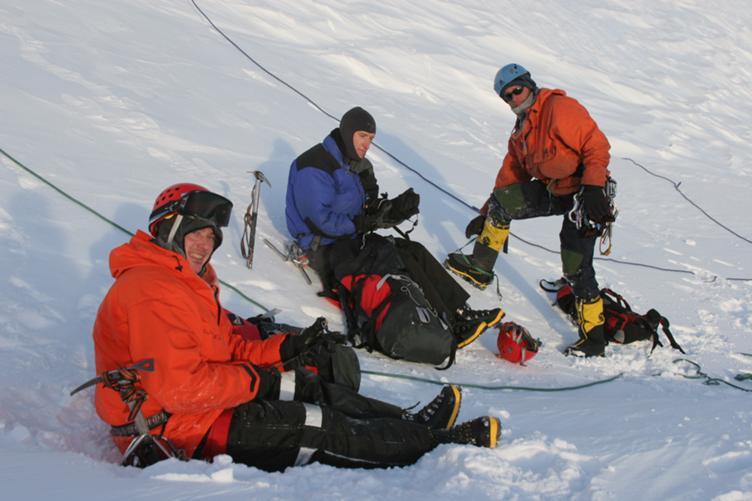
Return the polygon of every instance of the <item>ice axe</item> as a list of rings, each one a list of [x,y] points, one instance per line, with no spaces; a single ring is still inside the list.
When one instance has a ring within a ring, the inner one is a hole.
[[[246,264],[249,269],[252,269],[254,253],[255,237],[257,223],[258,209],[260,198],[260,190],[262,182],[266,182],[271,188],[271,184],[261,171],[249,171],[255,177],[251,195],[251,201],[246,211],[244,218],[244,229],[241,241],[241,254],[246,260]]]

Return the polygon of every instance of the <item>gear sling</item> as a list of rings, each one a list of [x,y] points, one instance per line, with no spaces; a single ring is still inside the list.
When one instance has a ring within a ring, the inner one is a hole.
[[[144,468],[167,458],[176,458],[180,460],[187,460],[184,451],[175,447],[170,440],[162,436],[161,432],[156,435],[151,434],[149,430],[165,425],[170,415],[164,410],[146,419],[140,409],[147,396],[146,392],[136,385],[140,382],[140,372],[153,372],[155,368],[153,359],[144,359],[129,367],[110,370],[82,384],[71,392],[71,396],[86,388],[100,384],[119,393],[122,400],[129,407],[128,424],[111,428],[111,433],[116,436],[134,436],[127,448],[121,462],[121,466],[133,466]]]

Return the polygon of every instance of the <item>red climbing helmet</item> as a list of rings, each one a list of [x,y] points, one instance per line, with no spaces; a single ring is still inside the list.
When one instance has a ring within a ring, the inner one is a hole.
[[[153,236],[157,236],[159,223],[178,214],[202,219],[214,227],[216,233],[220,228],[228,225],[233,204],[226,198],[211,192],[205,187],[190,183],[177,183],[163,190],[156,198],[149,220],[149,231]]]
[[[499,350],[499,357],[507,360],[513,363],[523,365],[528,360],[532,358],[536,355],[541,344],[540,340],[533,338],[527,329],[513,322],[504,322],[499,328],[499,332],[497,340],[497,346]]]

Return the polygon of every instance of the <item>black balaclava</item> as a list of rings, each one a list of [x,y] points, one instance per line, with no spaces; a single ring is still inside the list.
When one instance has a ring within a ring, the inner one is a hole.
[[[345,149],[344,153],[348,160],[359,161],[360,159],[356,152],[352,142],[353,134],[357,131],[364,131],[375,134],[376,130],[375,120],[370,113],[360,107],[354,107],[345,113],[341,119],[339,129],[342,141]]]
[[[171,218],[167,219],[160,222],[157,227],[157,236],[154,240],[159,246],[171,251],[175,252],[185,257],[184,241],[186,234],[208,227],[212,228],[214,233],[214,252],[221,245],[223,238],[222,231],[210,220],[194,216],[183,216],[175,233],[171,242],[168,243],[169,235],[175,222],[177,215]],[[201,277],[206,269],[206,264],[199,274]],[[207,263],[211,262],[211,256]]]

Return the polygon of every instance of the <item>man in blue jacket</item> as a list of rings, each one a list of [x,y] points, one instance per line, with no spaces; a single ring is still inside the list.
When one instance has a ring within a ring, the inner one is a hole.
[[[418,212],[419,196],[410,189],[392,200],[378,197],[378,186],[371,163],[365,156],[376,134],[375,119],[362,107],[353,107],[342,116],[339,127],[333,130],[324,140],[299,156],[291,165],[286,198],[286,218],[288,231],[306,253],[310,265],[320,276],[326,294],[336,288],[332,265],[334,244],[359,245],[359,237],[376,229],[394,227]],[[420,243],[396,237],[394,244],[408,274],[420,287],[429,303],[451,327],[460,349],[476,339],[486,329],[497,324],[505,314],[500,308],[488,310],[473,310],[466,303],[470,295],[446,272],[443,267]]]

